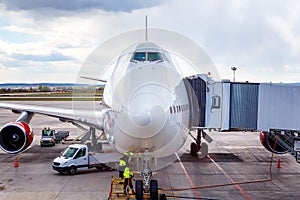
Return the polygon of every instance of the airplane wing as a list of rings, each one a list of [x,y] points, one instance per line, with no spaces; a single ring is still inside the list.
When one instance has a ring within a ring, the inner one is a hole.
[[[108,110],[109,109],[104,109],[97,111],[76,110],[59,108],[49,107],[30,105],[25,105],[9,103],[0,103],[0,108],[9,109],[16,113],[29,112],[27,113],[36,114],[40,114],[49,116],[57,118],[65,122],[74,122],[89,126],[98,129],[102,130],[103,128],[103,117]]]
[[[105,109],[97,111],[65,109],[59,108],[39,106],[30,105],[26,105],[7,103],[0,103],[0,108],[9,109],[16,113],[20,113],[19,118],[13,122],[9,122],[0,129],[0,148],[5,152],[14,154],[19,153],[27,149],[31,144],[33,140],[33,133],[29,123],[31,119],[34,114],[40,114],[49,116],[57,118],[64,122],[70,122],[75,124],[79,124],[86,125],[98,129],[103,130],[103,122],[107,112],[109,111],[109,109]]]

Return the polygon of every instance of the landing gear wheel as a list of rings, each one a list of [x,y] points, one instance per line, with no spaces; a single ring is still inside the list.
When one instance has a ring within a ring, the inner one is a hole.
[[[194,141],[192,144],[191,142],[190,149],[190,155],[195,156],[196,158],[197,154],[198,151],[197,148],[198,150],[197,145]]]
[[[151,180],[150,183],[150,199],[154,200],[158,200],[158,184],[157,180]]]
[[[73,166],[69,169],[69,174],[71,175],[75,175],[77,171],[77,168]]]
[[[202,142],[201,145],[200,152],[198,156],[199,158],[203,158],[207,156],[208,154],[208,144],[204,142]]]
[[[137,200],[142,200],[143,198],[143,181],[141,180],[136,180],[136,184],[135,189],[136,187],[136,193],[135,195]]]

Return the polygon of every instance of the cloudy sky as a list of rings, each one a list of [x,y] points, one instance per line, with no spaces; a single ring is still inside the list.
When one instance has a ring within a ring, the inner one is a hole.
[[[263,82],[300,82],[300,1],[294,0],[264,0],[260,1],[246,0],[212,0],[208,1],[200,0],[153,0],[149,1],[133,0],[0,0],[0,83],[41,82],[75,82],[76,78],[81,66],[90,53],[103,42],[115,35],[128,31],[144,27],[144,16],[148,15],[150,27],[172,30],[187,36],[203,47],[215,64],[221,77],[225,79],[232,79],[231,66],[237,66],[236,79],[240,81]]]

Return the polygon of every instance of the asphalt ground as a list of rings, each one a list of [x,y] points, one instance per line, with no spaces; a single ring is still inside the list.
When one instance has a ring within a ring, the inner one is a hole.
[[[259,141],[259,132],[211,132],[210,136],[215,140],[209,145],[210,152],[208,156],[202,159],[192,157],[188,154],[191,137],[179,155],[180,159],[155,174],[154,178],[158,180],[160,192],[166,194],[167,199],[300,199],[300,166],[291,155],[274,155],[271,167],[272,178],[270,174],[270,162],[272,154],[263,148]],[[18,200],[67,199],[107,199],[109,196],[111,176],[116,176],[119,172],[93,169],[80,171],[74,176],[58,174],[51,166],[53,159],[59,155],[68,145],[58,144],[53,147],[40,147],[39,142],[41,130],[49,126],[57,131],[62,130],[70,130],[70,137],[74,138],[83,132],[70,124],[61,122],[57,119],[41,115],[35,115],[30,123],[35,133],[35,137],[31,148],[19,155],[10,155],[0,151],[0,199]],[[17,115],[8,110],[0,109],[0,126],[17,119]],[[70,108],[71,102],[22,102],[22,104],[34,104],[48,106]],[[19,167],[14,167],[15,158],[18,158]],[[277,168],[279,158],[281,168]],[[134,179],[139,179],[139,175],[135,175]]]

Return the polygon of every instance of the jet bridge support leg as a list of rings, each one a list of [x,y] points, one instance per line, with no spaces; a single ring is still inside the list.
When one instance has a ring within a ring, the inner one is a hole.
[[[88,136],[86,138],[82,138],[81,141],[82,142],[84,142],[88,140],[89,139],[91,139],[91,141],[92,142],[88,143],[89,149],[93,151],[100,152],[102,151],[102,143],[98,142],[98,139],[96,135],[96,129],[94,127],[90,127],[89,131],[84,135]]]

